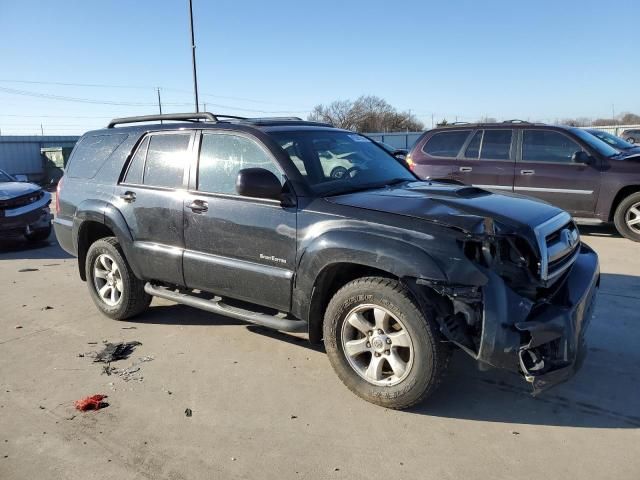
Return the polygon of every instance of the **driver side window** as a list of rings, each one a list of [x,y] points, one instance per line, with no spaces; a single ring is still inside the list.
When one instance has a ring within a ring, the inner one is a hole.
[[[580,146],[567,136],[555,131],[547,130],[526,130],[523,132],[522,155],[522,161],[537,162],[571,163],[573,154],[583,149]]]
[[[197,190],[211,193],[236,194],[236,179],[239,171],[246,168],[262,168],[273,172],[282,182],[284,177],[265,150],[252,140],[238,135],[226,134],[211,134],[203,133],[198,167]]]

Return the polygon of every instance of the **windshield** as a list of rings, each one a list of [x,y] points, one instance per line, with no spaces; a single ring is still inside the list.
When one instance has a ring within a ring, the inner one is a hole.
[[[633,145],[618,137],[608,132],[600,130],[594,129],[590,129],[588,132],[617,149],[621,149],[623,150],[633,148]]]
[[[602,155],[606,157],[611,157],[619,155],[619,151],[595,136],[585,130],[578,128],[571,128],[570,130],[577,136],[586,143],[592,148]]]
[[[381,147],[362,135],[343,131],[315,130],[311,131],[282,131],[269,133],[287,154],[314,191],[323,194],[334,194],[363,189],[380,187],[406,181],[413,181],[417,178],[405,167]]]
[[[0,182],[13,182],[15,181],[11,176],[4,172],[5,171],[0,170]]]

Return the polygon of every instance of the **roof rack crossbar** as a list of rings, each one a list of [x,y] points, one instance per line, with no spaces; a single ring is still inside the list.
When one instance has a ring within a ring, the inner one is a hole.
[[[529,124],[530,122],[518,119],[510,119],[508,120],[504,120],[502,123],[523,124]]]
[[[214,114],[207,112],[201,112],[197,113],[179,113],[156,115],[151,115],[128,117],[116,118],[110,121],[107,128],[113,128],[115,125],[131,123],[139,123],[153,121],[173,120],[178,121],[190,121],[192,122],[202,120],[206,120],[214,122],[218,122],[218,118]],[[233,118],[228,116],[224,117]]]

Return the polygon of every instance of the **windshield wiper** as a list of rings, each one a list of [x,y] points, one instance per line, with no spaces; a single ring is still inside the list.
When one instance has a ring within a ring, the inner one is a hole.
[[[344,185],[341,187],[331,189],[323,193],[323,196],[331,196],[339,194],[348,193],[353,193],[359,191],[363,191],[373,189],[377,189],[412,181],[411,179],[403,178],[393,178],[393,179],[377,182],[372,182],[367,184],[353,185]]]

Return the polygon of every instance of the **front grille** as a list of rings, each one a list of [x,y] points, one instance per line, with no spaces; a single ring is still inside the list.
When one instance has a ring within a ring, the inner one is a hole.
[[[542,280],[548,282],[554,280],[568,270],[575,260],[580,250],[580,238],[578,230],[575,224],[568,213],[564,212],[537,227],[535,230],[540,250],[540,276]]]
[[[33,203],[43,197],[44,192],[40,191],[36,191],[28,194],[13,198],[5,200],[0,200],[0,209],[6,210],[7,209],[13,209],[25,206]]]

